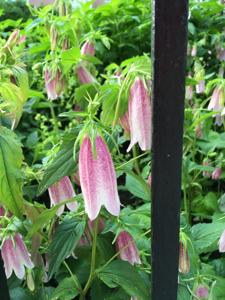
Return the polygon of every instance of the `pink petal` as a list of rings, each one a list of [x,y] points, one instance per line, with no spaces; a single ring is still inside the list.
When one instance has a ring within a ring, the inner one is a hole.
[[[130,262],[130,264],[134,265],[135,263],[137,264],[141,264],[140,256],[139,256],[137,247],[132,237],[128,232],[124,231],[122,231],[118,236],[116,241],[116,245],[117,251],[120,251],[120,257],[122,260]],[[125,248],[123,247],[128,246]]]
[[[80,148],[79,159],[79,170],[81,187],[84,199],[85,206],[85,210],[91,220],[95,219],[99,213],[101,207],[101,203],[98,198],[97,191],[97,181],[96,166],[96,162],[93,158],[91,146],[91,142],[89,137],[85,137],[82,143]]]
[[[92,75],[87,69],[87,68],[82,65],[80,65],[77,69],[77,75],[79,80],[81,84],[85,84],[92,83],[96,82],[96,80]]]
[[[2,256],[4,261],[6,273],[6,276],[11,276],[12,270],[11,272],[11,268],[13,269],[16,275],[19,279],[22,279],[24,277],[25,273],[24,265],[23,264],[20,260],[20,259],[17,255],[16,250],[14,246],[13,242],[11,238],[8,238],[8,239],[4,241],[4,243],[2,247]]]
[[[92,151],[91,142],[89,137],[85,137],[83,141],[80,149],[79,160],[79,164],[80,180],[82,192],[84,197],[85,205],[85,209],[90,219],[90,220],[94,220],[99,213],[102,204],[104,205],[109,212],[113,215],[118,216],[120,211],[120,203],[118,194],[117,189],[116,177],[114,168],[112,160],[109,152],[106,145],[100,136],[97,136],[95,146],[96,144],[96,158],[95,160]]]
[[[223,253],[224,251],[225,253],[225,229],[221,235],[220,239],[219,240],[219,252]]]
[[[16,250],[17,258],[19,259],[20,263],[27,267],[28,268],[33,268],[34,266],[29,256],[28,250],[27,249],[24,243],[20,234],[16,234],[14,238],[16,246]]]
[[[138,143],[142,151],[149,150],[151,147],[151,112],[150,101],[147,89],[145,88],[143,80],[140,78],[136,78],[130,89],[130,95],[128,107],[129,113],[129,121],[130,125],[131,141],[127,151],[128,152],[130,151],[134,144]]]
[[[87,55],[94,56],[95,52],[94,44],[89,41],[86,41],[82,47],[81,50],[81,54],[83,55]]]
[[[97,170],[97,188],[99,200],[112,215],[118,216],[120,212],[120,203],[117,186],[116,175],[114,167],[111,156],[108,149],[106,145],[100,136],[96,136],[96,142],[97,164],[96,166]]]
[[[51,205],[55,205],[60,203],[61,202],[69,199],[74,197],[75,195],[75,193],[71,182],[68,176],[65,176],[58,182],[54,184],[48,188],[49,194],[51,201]],[[74,203],[68,203],[66,204],[69,209],[73,211],[75,211],[77,208],[77,204],[74,200]],[[64,205],[62,205],[57,212],[58,215],[61,215],[64,210]]]

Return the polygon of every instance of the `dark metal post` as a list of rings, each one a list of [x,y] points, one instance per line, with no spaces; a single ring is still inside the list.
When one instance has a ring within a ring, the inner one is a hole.
[[[183,119],[184,111],[185,77],[187,33],[188,0],[153,0],[152,60],[153,62],[153,144],[152,183],[152,300],[177,300],[178,268],[179,244],[179,222],[181,191],[181,174]]]
[[[3,300],[10,300],[9,292],[7,284],[7,281],[3,265],[3,263],[2,258],[0,253],[0,299]]]

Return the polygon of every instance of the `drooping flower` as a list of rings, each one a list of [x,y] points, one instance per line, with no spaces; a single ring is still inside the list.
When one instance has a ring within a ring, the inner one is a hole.
[[[207,171],[203,171],[203,177],[211,177],[211,172],[210,172],[206,170]],[[210,161],[205,160],[205,162],[204,160],[202,165],[208,167],[212,166],[211,165]]]
[[[129,152],[134,145],[134,144],[138,143],[142,151],[149,150],[151,147],[151,115],[150,98],[143,79],[138,76],[133,83],[130,89],[130,93],[128,107],[129,120],[131,140],[127,152]]]
[[[48,190],[51,202],[51,206],[57,205],[58,204],[63,201],[73,198],[75,196],[75,192],[73,188],[72,184],[68,176],[65,176],[59,181],[48,188]],[[67,208],[71,211],[76,211],[78,206],[77,202],[73,201],[75,202],[67,203],[66,204]],[[64,209],[65,206],[63,205],[58,209],[57,214],[59,216],[63,213]]]
[[[92,151],[91,139],[87,135],[83,140],[80,148],[79,159],[79,169],[81,189],[83,194],[85,206],[85,210],[90,220],[94,220],[98,216],[100,209],[103,204],[108,211],[108,212],[115,216],[118,216],[120,211],[120,202],[118,194],[117,187],[116,175],[112,159],[109,151],[105,143],[102,138],[98,135],[95,140],[96,157]]]
[[[186,92],[185,96],[187,100],[192,100],[193,96],[193,86],[191,85],[186,87]]]
[[[218,180],[220,177],[222,173],[222,169],[220,167],[216,167],[213,172],[212,175],[212,179],[214,180]]]
[[[224,253],[225,251],[225,230],[224,230],[220,237],[219,242],[219,252]]]
[[[196,92],[197,94],[201,94],[204,93],[205,89],[205,80],[200,80],[198,84],[196,86]]]
[[[117,251],[120,251],[120,258],[125,261],[127,261],[131,264],[133,265],[136,264],[141,264],[141,262],[137,247],[136,246],[135,242],[131,235],[127,232],[125,231],[121,231],[117,237],[116,242],[116,247]]]
[[[198,298],[203,299],[204,299],[208,298],[209,294],[208,287],[207,287],[204,285],[200,284],[196,289],[195,294]]]
[[[76,71],[77,73],[78,78],[81,84],[95,83],[96,81],[96,80],[89,71],[84,65],[80,64],[77,69]]]
[[[49,101],[50,100],[54,100],[56,99],[63,93],[65,85],[65,81],[61,71],[59,69],[55,72],[53,73],[51,70],[47,69],[46,69],[44,73],[45,85]]]
[[[83,45],[81,49],[81,54],[83,55],[87,55],[94,56],[95,54],[95,48],[93,43],[89,41],[86,41]]]
[[[30,259],[30,255],[24,243],[20,234],[16,234],[13,238],[9,237],[3,241],[1,252],[4,263],[4,265],[6,276],[8,279],[10,277],[13,271],[14,271],[16,276],[20,279],[23,279],[25,274],[25,267],[32,269],[31,268],[35,267]]]
[[[190,269],[190,261],[187,248],[182,241],[181,243],[180,241],[179,261],[179,272],[184,273],[182,274],[186,274],[189,273]]]
[[[217,59],[221,61],[225,61],[225,49],[221,47],[220,47],[216,49],[217,53]]]
[[[224,108],[224,104],[223,89],[220,87],[216,87],[214,90],[209,103],[208,108],[210,110],[216,111],[220,111]]]

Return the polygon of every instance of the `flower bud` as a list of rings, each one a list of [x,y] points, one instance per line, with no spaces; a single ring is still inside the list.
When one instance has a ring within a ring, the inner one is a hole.
[[[95,54],[95,48],[93,43],[89,41],[86,41],[83,45],[81,49],[81,54],[83,55],[87,55],[94,56]]]
[[[65,87],[65,81],[62,73],[59,69],[55,72],[53,73],[50,69],[46,69],[44,73],[44,75],[45,85],[49,101],[50,100],[54,100],[58,98],[63,92]]]
[[[218,168],[215,168],[212,174],[212,179],[214,180],[218,180],[220,177],[222,173],[222,169],[220,167],[216,167]]]
[[[136,264],[141,264],[141,262],[137,247],[136,246],[135,242],[131,235],[127,232],[126,231],[122,231],[117,237],[116,242],[116,248],[120,253],[120,258],[125,261],[127,261],[131,264],[133,265]]]
[[[190,261],[188,253],[187,248],[182,242],[180,242],[180,246],[179,259],[179,272],[183,273],[184,274],[188,274],[190,270]]]
[[[52,24],[50,30],[50,35],[51,45],[51,49],[53,52],[56,48],[58,39],[58,34],[56,28],[54,24]]]
[[[191,56],[194,57],[197,55],[197,45],[193,45],[191,52]]]

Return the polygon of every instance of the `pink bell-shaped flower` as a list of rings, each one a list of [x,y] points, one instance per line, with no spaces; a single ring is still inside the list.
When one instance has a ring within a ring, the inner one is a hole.
[[[125,261],[127,261],[131,264],[133,265],[136,264],[141,264],[141,262],[137,247],[136,246],[135,242],[131,235],[127,232],[125,231],[121,231],[117,237],[116,242],[116,247],[117,251],[120,251],[120,258]]]
[[[131,140],[130,144],[127,150],[128,153],[134,145],[134,144],[138,143],[142,151],[149,150],[151,147],[151,115],[150,98],[143,79],[139,77],[137,77],[132,85],[130,89],[130,94],[128,107],[129,119],[130,130]]]
[[[224,253],[225,251],[225,230],[224,230],[220,237],[219,242],[219,252]]]
[[[118,216],[120,212],[120,202],[118,194],[117,186],[116,175],[112,159],[109,151],[105,143],[102,138],[98,135],[95,140],[96,154],[95,158],[92,150],[91,139],[87,136],[83,139],[80,149],[79,158],[79,169],[81,189],[83,194],[85,206],[85,210],[90,220],[94,220],[98,216],[100,209],[103,204],[108,211],[108,212],[115,216]]]
[[[30,259],[30,255],[24,243],[20,234],[15,234],[14,238],[10,237],[4,240],[2,246],[1,250],[2,258],[4,262],[4,264],[6,276],[8,278],[10,277],[13,271],[14,271],[16,276],[20,279],[23,279],[25,274],[25,268],[23,267],[31,268],[35,267]]]
[[[73,188],[72,184],[68,176],[65,176],[59,181],[48,188],[48,190],[51,202],[51,206],[57,205],[58,204],[63,201],[73,198],[75,196],[75,192]],[[68,203],[66,204],[67,208],[71,211],[76,211],[78,206],[77,202],[73,201],[75,202]],[[63,205],[58,209],[57,214],[59,216],[63,213],[64,209],[65,206]]]
[[[95,0],[93,4],[92,5],[93,8],[96,8],[104,4],[105,0]]]
[[[204,93],[205,89],[205,80],[200,80],[198,84],[196,86],[196,92],[197,94],[201,94]]]
[[[45,85],[49,101],[50,100],[54,100],[56,99],[63,93],[65,85],[65,81],[63,77],[62,72],[58,69],[55,74],[50,70],[46,69],[44,73],[44,75]]]
[[[210,110],[217,111],[221,111],[224,107],[223,90],[222,88],[218,87],[217,86],[214,90],[209,103],[208,108]]]
[[[81,54],[83,55],[87,55],[94,56],[95,54],[95,48],[93,43],[89,41],[86,41],[83,45],[81,49]]]
[[[84,65],[80,64],[77,69],[76,71],[77,73],[78,78],[81,84],[85,84],[94,83],[96,82],[96,80],[89,71]]]

